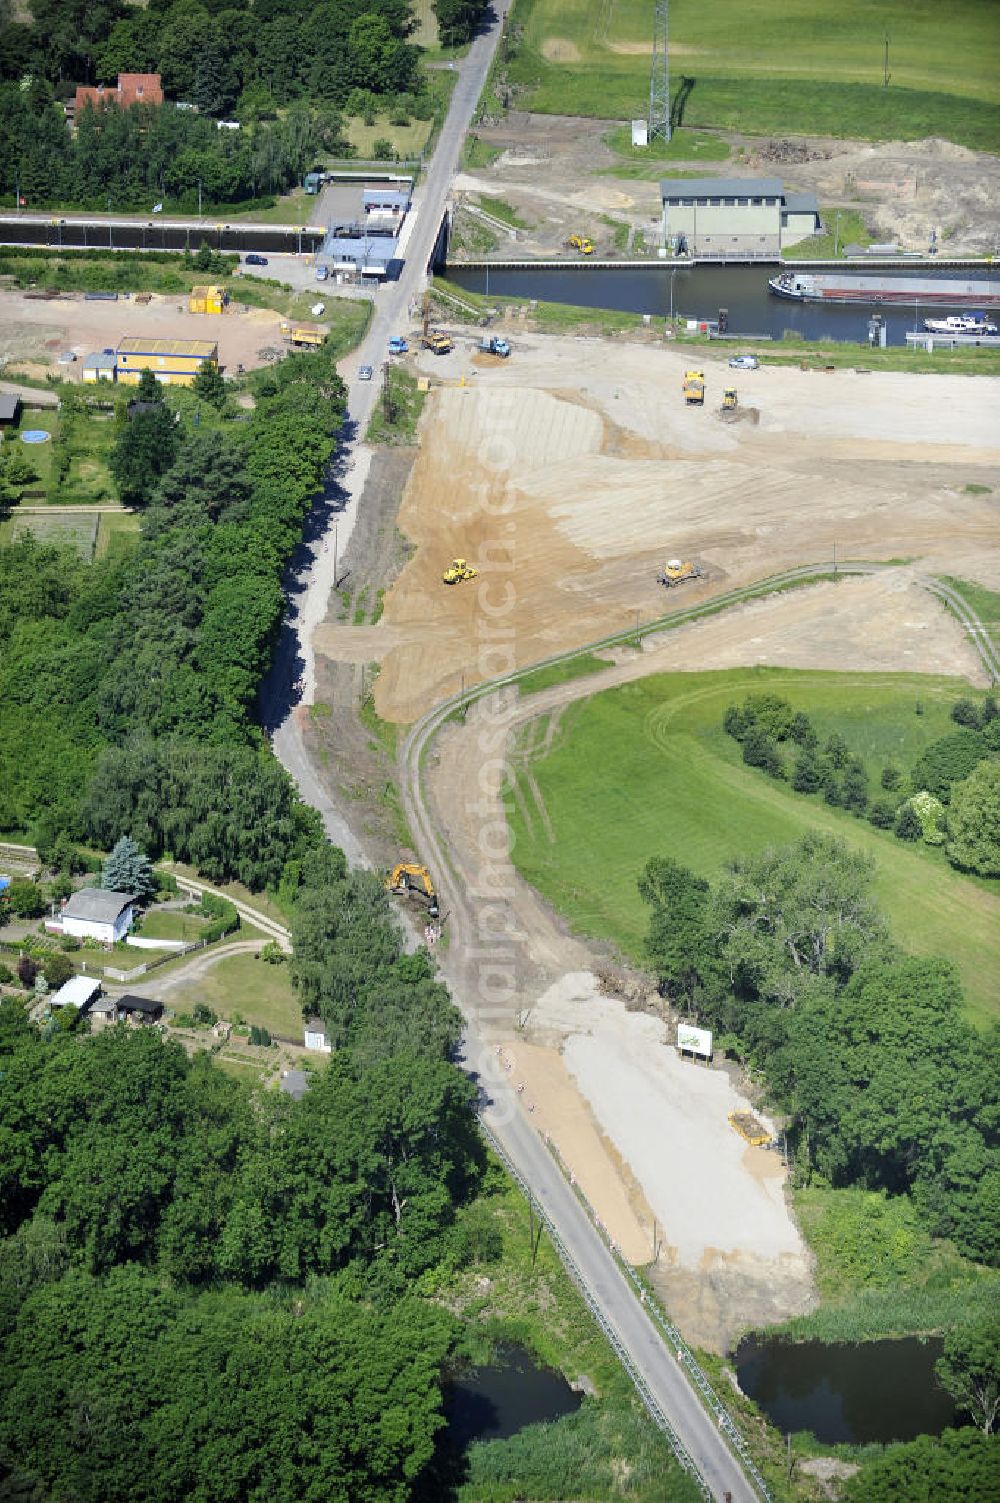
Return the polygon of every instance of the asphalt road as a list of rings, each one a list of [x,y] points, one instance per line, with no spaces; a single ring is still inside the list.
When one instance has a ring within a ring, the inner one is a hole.
[[[399,281],[378,288],[373,318],[364,342],[340,365],[349,393],[346,454],[337,507],[326,514],[326,527],[302,564],[290,598],[287,628],[261,695],[261,709],[277,756],[298,784],[303,797],[321,811],[329,837],[342,846],[352,863],[363,862],[363,854],[311,765],[301,732],[301,717],[314,689],[311,634],[325,613],[335,573],[331,548],[335,523],[341,557],[360,501],[369,458],[361,442],[379,394],[381,371],[390,335],[404,330],[426,284],[427,268],[462,147],[491,63],[508,0],[499,0],[493,24],[477,38],[460,65],[451,105],[426,175],[415,196],[404,240],[405,263]],[[756,1496],[731,1451],[688,1382],[674,1352],[670,1351],[522,1109],[502,1084],[497,1084],[484,1118],[556,1230],[604,1327],[624,1351],[718,1503],[729,1494],[733,1503],[754,1503]],[[465,1038],[467,1065],[478,1076],[485,1048],[470,1017]],[[431,835],[425,854],[430,857],[434,834],[416,824],[417,836]],[[374,379],[362,383],[357,371],[371,365]]]

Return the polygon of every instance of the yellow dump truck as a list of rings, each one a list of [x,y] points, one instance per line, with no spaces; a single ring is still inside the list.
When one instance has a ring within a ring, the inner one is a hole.
[[[454,347],[454,341],[443,331],[431,329],[422,335],[421,342],[423,347],[436,354],[448,354]]]
[[[703,371],[698,370],[690,370],[684,373],[683,392],[685,403],[689,405],[703,405],[705,397],[705,383]]]
[[[281,328],[282,337],[291,343],[293,347],[302,348],[318,348],[324,344],[327,336],[325,331],[320,326],[309,324],[293,324],[282,321]]]

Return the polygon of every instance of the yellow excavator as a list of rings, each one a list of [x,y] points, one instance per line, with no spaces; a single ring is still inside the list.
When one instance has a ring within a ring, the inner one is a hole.
[[[407,896],[414,891],[428,900],[428,913],[431,918],[436,918],[440,915],[437,897],[429,871],[423,865],[407,863],[397,863],[387,878],[385,885],[387,890],[398,896]]]
[[[478,575],[478,569],[468,564],[466,560],[461,558],[455,558],[447,569],[442,573],[442,582],[446,585],[454,585],[466,581],[475,579]]]
[[[582,255],[589,256],[593,254],[595,249],[593,241],[588,237],[578,233],[573,233],[568,239],[567,244],[569,248],[578,250]]]
[[[699,564],[678,559],[667,560],[663,570],[657,576],[657,582],[667,588],[671,588],[688,580],[701,577],[702,570]]]

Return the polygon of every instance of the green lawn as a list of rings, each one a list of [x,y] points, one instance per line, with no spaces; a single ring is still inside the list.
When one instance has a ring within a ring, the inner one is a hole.
[[[822,233],[811,236],[797,244],[782,248],[782,259],[829,259],[843,255],[845,247],[851,244],[865,246],[871,243],[873,237],[868,230],[861,215],[857,211],[822,208],[821,221],[825,228]]]
[[[154,908],[143,917],[140,933],[144,938],[194,942],[201,938],[210,921],[176,910],[159,910]]]
[[[109,556],[118,558],[138,545],[140,520],[136,513],[121,513],[104,513],[100,515],[94,558],[99,559]]]
[[[1000,36],[992,0],[958,0],[946,7],[923,0],[885,0],[875,9],[864,0],[790,0],[778,7],[769,0],[744,0],[737,10],[723,0],[704,0],[671,8],[672,98],[687,78],[689,87],[682,119],[686,125],[724,127],[755,132],[814,132],[879,139],[912,139],[936,134],[980,149],[995,150],[1000,142],[1000,115],[995,82],[1000,53]],[[623,0],[595,5],[587,0],[518,0],[516,15],[524,39],[508,70],[512,82],[530,89],[518,106],[539,111],[627,119],[647,113],[653,8],[644,0]],[[888,31],[890,87],[883,88],[883,37]]]
[[[189,1011],[199,1002],[205,1003],[227,1021],[237,1012],[246,1024],[267,1028],[273,1035],[302,1043],[302,1008],[291,984],[287,964],[274,965],[259,959],[253,953],[238,953],[220,961],[209,969],[202,979],[171,993],[171,1006],[177,1011]]]
[[[1000,885],[975,881],[950,868],[940,849],[905,845],[892,836],[743,766],[738,745],[720,727],[726,705],[766,686],[809,714],[821,739],[836,728],[876,774],[889,758],[906,768],[926,744],[950,730],[949,707],[968,687],[960,680],[901,675],[845,675],[752,669],[713,673],[658,675],[593,696],[568,708],[549,750],[531,768],[555,836],[551,842],[523,775],[511,817],[517,869],[581,931],[610,939],[640,958],[647,916],[635,885],[647,857],[665,853],[710,878],[739,854],[793,841],[812,828],[834,833],[876,861],[875,893],[900,943],[918,954],[942,954],[956,961],[962,978],[969,1016],[982,1025],[1000,1013]]]
[[[371,160],[374,155],[374,144],[380,140],[387,140],[391,143],[397,157],[404,160],[417,159],[426,146],[433,129],[433,120],[412,120],[405,126],[393,125],[387,115],[377,115],[374,124],[368,125],[359,117],[348,117],[345,121],[345,134],[355,148],[357,156],[362,161]]]
[[[10,542],[28,533],[43,543],[74,547],[85,561],[92,562],[98,533],[99,516],[81,509],[80,514],[56,513],[51,516],[39,513],[19,514],[16,507],[9,519],[0,523],[0,542]]]

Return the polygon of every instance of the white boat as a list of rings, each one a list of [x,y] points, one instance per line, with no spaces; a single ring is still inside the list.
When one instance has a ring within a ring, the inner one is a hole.
[[[924,328],[929,332],[941,334],[961,334],[996,335],[998,331],[997,325],[989,321],[969,315],[964,316],[951,316],[941,319],[928,319],[924,321]]]

